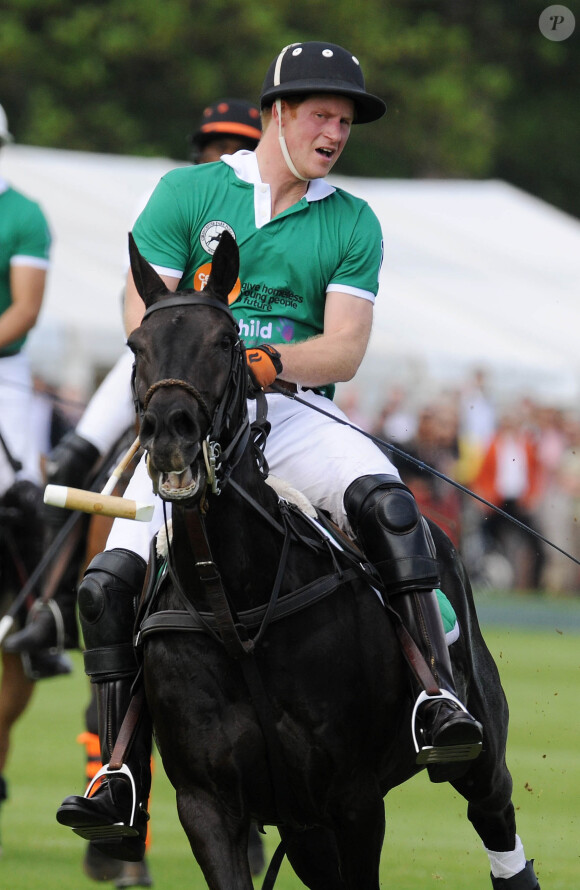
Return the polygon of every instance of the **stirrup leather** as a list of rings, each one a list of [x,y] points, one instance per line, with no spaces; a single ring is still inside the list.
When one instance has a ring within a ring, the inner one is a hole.
[[[417,739],[417,713],[420,706],[427,701],[449,700],[456,704],[464,713],[470,716],[466,708],[456,696],[445,689],[441,689],[439,694],[430,695],[425,691],[421,692],[417,699],[412,713],[411,722],[412,735],[416,753],[416,764],[421,765],[462,762],[476,759],[480,753],[482,747],[481,742],[436,747],[431,745],[420,746]]]
[[[132,804],[130,821],[126,823],[120,821],[109,825],[84,826],[79,828],[73,828],[73,831],[89,841],[106,841],[122,836],[138,836],[139,832],[135,825],[135,818],[137,807],[136,785],[131,772],[127,765],[123,763],[118,769],[111,769],[109,764],[103,765],[97,772],[89,784],[84,794],[84,798],[88,799],[93,788],[98,780],[106,776],[114,776],[122,774],[128,777],[132,792]]]

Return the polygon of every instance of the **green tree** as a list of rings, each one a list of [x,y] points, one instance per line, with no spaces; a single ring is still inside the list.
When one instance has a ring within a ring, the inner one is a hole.
[[[580,216],[580,171],[575,161],[580,132],[577,34],[558,44],[540,35],[537,18],[545,5],[534,0],[487,0],[479,5],[457,0],[359,0],[355,7],[350,0],[277,0],[276,4],[244,0],[163,0],[4,0],[0,32],[0,97],[19,142],[79,150],[185,158],[185,135],[193,131],[203,107],[218,96],[244,96],[257,102],[264,72],[277,50],[289,42],[323,38],[347,46],[360,57],[369,89],[387,99],[387,115],[371,127],[354,127],[349,148],[341,160],[339,172],[352,175],[403,177],[502,177]]]

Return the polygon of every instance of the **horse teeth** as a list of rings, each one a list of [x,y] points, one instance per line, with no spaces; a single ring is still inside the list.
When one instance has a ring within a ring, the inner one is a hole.
[[[160,472],[159,477],[159,492],[169,499],[177,500],[191,497],[195,492],[198,486],[199,480],[199,470],[194,478],[191,467],[187,467],[180,471]]]

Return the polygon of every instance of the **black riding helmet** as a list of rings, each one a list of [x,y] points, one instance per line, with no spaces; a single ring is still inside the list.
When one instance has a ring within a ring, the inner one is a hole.
[[[335,44],[313,41],[302,43],[291,44],[283,49],[270,66],[263,84],[261,95],[261,108],[271,106],[277,98],[314,93],[328,93],[347,96],[355,102],[355,124],[371,122],[380,118],[386,112],[386,104],[379,98],[366,91],[364,77],[358,60],[347,50]]]
[[[194,161],[206,145],[214,139],[223,136],[234,136],[246,141],[249,149],[253,150],[257,145],[261,136],[261,123],[260,112],[257,106],[245,100],[224,98],[217,100],[204,109],[197,131],[189,137],[191,149],[191,157]]]

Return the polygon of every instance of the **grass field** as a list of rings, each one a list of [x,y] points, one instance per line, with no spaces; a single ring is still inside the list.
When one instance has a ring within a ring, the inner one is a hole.
[[[484,624],[485,637],[497,662],[510,705],[511,721],[508,761],[514,778],[514,802],[517,809],[518,829],[529,858],[534,858],[543,890],[572,890],[580,885],[580,759],[579,755],[580,719],[577,703],[580,680],[580,636],[573,622],[548,618],[542,628],[520,629]],[[10,798],[2,809],[3,856],[0,860],[0,889],[9,890],[88,890],[97,886],[82,873],[81,864],[85,842],[55,822],[54,812],[65,795],[83,790],[84,751],[74,740],[83,727],[82,716],[88,695],[80,657],[76,655],[74,675],[39,683],[32,705],[16,728],[7,774]],[[453,890],[490,890],[488,860],[465,815],[465,802],[448,786],[431,785],[423,773],[389,795],[386,801],[387,834],[382,857],[381,887],[397,890],[425,890],[444,887]],[[204,883],[175,814],[173,794],[159,761],[153,782],[152,811],[153,841],[148,860],[156,888],[166,890],[204,890]],[[277,890],[299,890],[302,886],[285,862],[276,885]],[[268,829],[266,840],[268,854],[273,851],[278,836],[274,829]]]

